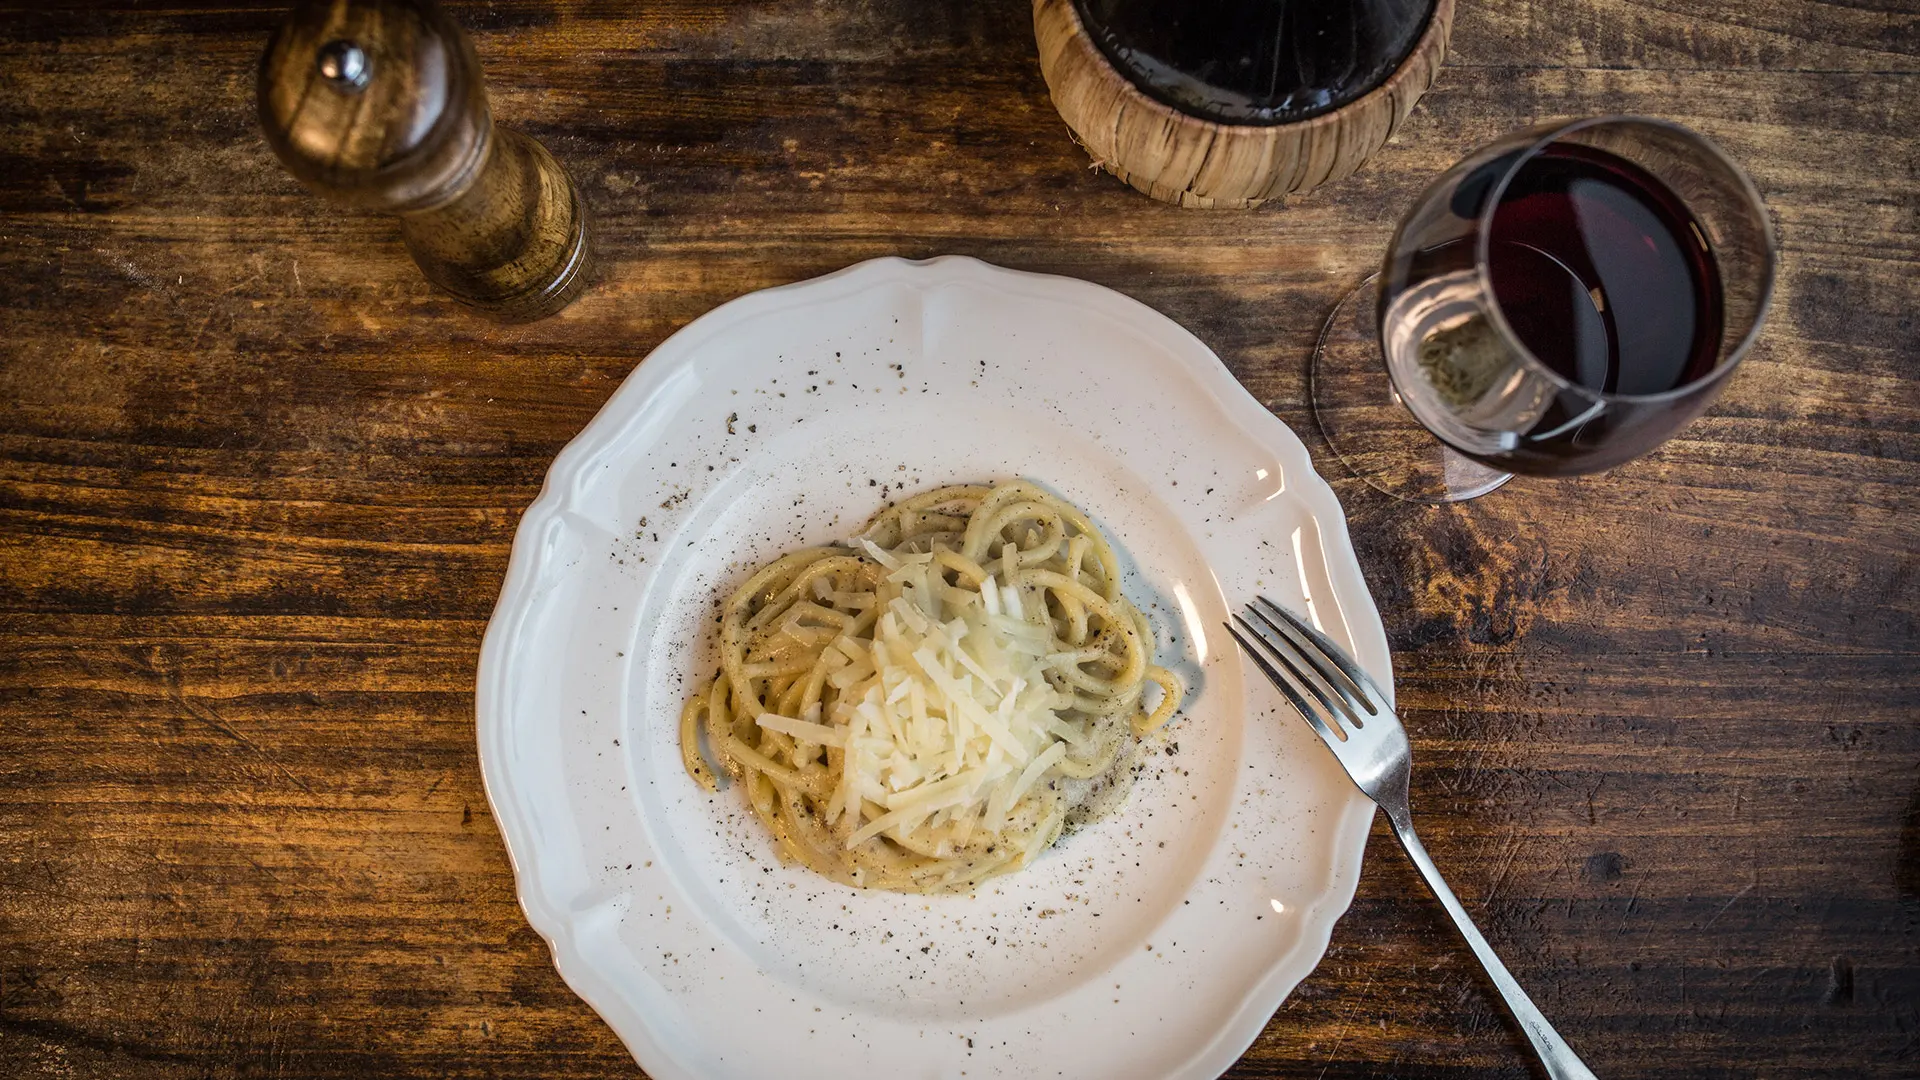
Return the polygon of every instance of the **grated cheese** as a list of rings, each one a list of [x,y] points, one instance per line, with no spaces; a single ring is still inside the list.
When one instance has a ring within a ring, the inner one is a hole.
[[[848,848],[884,833],[900,837],[927,823],[955,823],[954,840],[964,844],[976,827],[998,831],[1011,810],[1071,748],[1085,746],[1088,737],[1057,714],[1073,704],[1072,696],[1053,689],[1046,674],[1062,658],[1048,653],[1051,633],[1026,621],[1017,591],[989,579],[980,589],[947,587],[928,556],[884,552],[867,543],[867,553],[881,562],[901,591],[875,621],[872,642],[864,649],[844,639],[833,645],[846,662],[827,676],[841,695],[834,726],[824,729],[785,717],[763,716],[760,723],[794,737],[845,748],[843,774],[828,811],[836,819],[869,803],[879,814],[846,834]],[[821,730],[832,730],[840,740],[828,743]]]

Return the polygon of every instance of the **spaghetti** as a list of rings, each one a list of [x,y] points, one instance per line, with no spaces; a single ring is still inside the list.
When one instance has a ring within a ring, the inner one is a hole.
[[[1080,510],[1031,484],[1015,481],[994,487],[958,486],[933,490],[886,509],[850,545],[796,550],[760,570],[726,601],[721,618],[719,675],[682,710],[680,736],[686,770],[703,788],[717,792],[719,783],[699,747],[703,733],[714,760],[742,787],[782,858],[849,885],[918,893],[967,890],[985,879],[1024,867],[1054,841],[1092,782],[1114,771],[1128,742],[1168,723],[1184,694],[1177,676],[1154,663],[1152,634],[1143,615],[1121,595],[1119,567],[1111,546]],[[1147,685],[1159,687],[1158,701],[1147,707]]]

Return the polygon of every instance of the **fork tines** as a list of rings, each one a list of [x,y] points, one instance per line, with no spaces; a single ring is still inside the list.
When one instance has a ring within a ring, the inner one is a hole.
[[[1356,730],[1365,727],[1367,718],[1380,716],[1386,709],[1386,696],[1358,664],[1312,626],[1265,597],[1259,597],[1227,627],[1270,680],[1279,688],[1324,738],[1344,739],[1343,724]]]

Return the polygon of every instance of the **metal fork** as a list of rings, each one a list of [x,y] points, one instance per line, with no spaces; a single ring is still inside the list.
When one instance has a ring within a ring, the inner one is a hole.
[[[1594,1080],[1594,1076],[1549,1023],[1492,950],[1431,859],[1414,830],[1409,810],[1410,746],[1401,722],[1387,705],[1387,697],[1356,662],[1313,627],[1262,596],[1226,627],[1257,665],[1315,729],[1361,791],[1385,811],[1400,842],[1492,980],[1553,1080]]]

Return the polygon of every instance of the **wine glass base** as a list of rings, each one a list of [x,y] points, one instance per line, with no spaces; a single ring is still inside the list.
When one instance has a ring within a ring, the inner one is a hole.
[[[1513,478],[1511,474],[1492,469],[1462,455],[1433,436],[1404,405],[1386,372],[1374,312],[1376,274],[1369,277],[1342,299],[1326,323],[1313,356],[1310,384],[1313,412],[1333,452],[1351,472],[1381,492],[1403,501],[1432,504],[1459,502],[1489,493]]]

